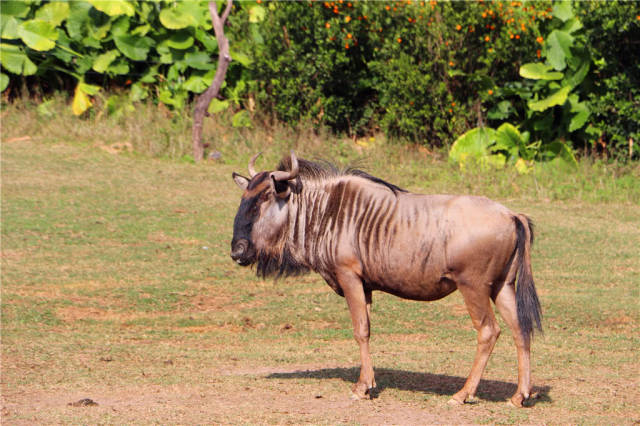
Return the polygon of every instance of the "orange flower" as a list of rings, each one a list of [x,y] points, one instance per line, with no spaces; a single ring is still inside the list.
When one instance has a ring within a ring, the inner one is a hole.
[[[538,58],[542,57],[541,56],[541,51],[539,48],[536,53]]]
[[[325,26],[328,30],[330,27],[331,26],[329,22],[328,21],[325,25]]]
[[[510,33],[509,36],[510,39],[513,39],[514,37],[514,35]]]
[[[542,44],[544,40],[543,37],[540,36],[536,38],[536,41],[541,44]]]
[[[456,102],[451,102],[451,106],[454,107],[456,106]]]
[[[450,107],[449,109],[449,113],[453,113],[453,111]]]
[[[345,44],[345,49],[349,49],[349,47],[350,47],[348,43]]]
[[[399,36],[397,39],[398,44],[399,43],[403,42],[402,41],[402,40]]]
[[[491,89],[489,89],[487,93],[490,95],[493,95],[494,91]]]
[[[352,38],[352,34],[350,33],[348,33],[347,36],[348,39],[351,39]]]
[[[262,0],[256,0],[256,3],[260,4],[261,2],[262,4]]]
[[[490,41],[490,37],[489,36],[485,36],[484,40],[485,42],[489,42]]]
[[[345,18],[345,22],[348,23],[351,21],[351,17],[350,16],[346,16]]]
[[[459,31],[460,31],[462,27],[461,26],[459,23],[457,26],[456,24],[456,30]]]
[[[385,8],[388,12],[391,8],[389,5],[386,5]]]
[[[334,14],[338,14],[339,13],[339,9],[336,7],[334,7],[333,12]]]
[[[515,37],[516,39],[520,39],[520,35],[516,34]]]

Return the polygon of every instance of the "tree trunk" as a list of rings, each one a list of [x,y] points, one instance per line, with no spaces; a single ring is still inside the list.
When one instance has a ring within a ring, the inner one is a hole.
[[[229,42],[224,33],[224,26],[231,10],[233,0],[228,0],[223,15],[219,17],[216,1],[209,1],[209,9],[212,20],[213,26],[219,49],[218,64],[216,72],[210,87],[203,93],[196,98],[192,133],[193,155],[195,161],[198,162],[202,160],[204,155],[204,146],[202,142],[202,130],[204,117],[208,115],[207,110],[213,98],[217,97],[226,74],[229,64],[232,59],[229,53]]]

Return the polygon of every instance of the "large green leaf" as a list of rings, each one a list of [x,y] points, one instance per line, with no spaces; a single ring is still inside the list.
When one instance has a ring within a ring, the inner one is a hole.
[[[160,21],[164,27],[175,30],[178,29],[182,29],[187,27],[196,25],[198,23],[195,19],[191,14],[187,13],[180,8],[164,8],[160,13],[159,17]]]
[[[496,131],[495,135],[496,143],[491,149],[494,151],[500,150],[504,150],[508,152],[510,156],[516,158],[521,157],[528,160],[531,159],[524,140],[520,132],[516,127],[509,123],[503,123]]]
[[[75,41],[80,42],[82,41],[86,34],[86,26],[90,20],[89,11],[92,10],[92,6],[85,2],[70,2],[70,13],[66,21],[66,26],[67,32],[70,38]]]
[[[98,56],[94,61],[92,68],[95,72],[103,73],[107,70],[113,61],[119,56],[120,56],[120,52],[114,49],[106,52]]]
[[[134,16],[135,12],[134,6],[129,2],[125,0],[87,0],[91,5],[98,10],[110,16],[117,16],[121,15]]]
[[[184,58],[184,61],[189,67],[201,70],[207,71],[215,68],[216,66],[207,52],[199,51],[194,52],[187,52]]]
[[[571,33],[575,32],[583,28],[583,24],[581,22],[578,18],[571,18],[563,25],[562,30]]]
[[[0,14],[7,16],[21,17],[25,17],[28,13],[30,8],[29,4],[23,0],[15,1],[6,0],[2,0],[0,7]]]
[[[146,60],[149,50],[154,44],[153,38],[145,37],[138,37],[130,35],[122,35],[118,36],[114,36],[114,41],[118,49],[128,58],[137,61],[141,61]]]
[[[199,72],[195,72],[184,82],[183,87],[187,90],[191,92],[198,93],[202,93],[211,85],[213,78],[215,74],[215,70],[211,70],[205,73]]]
[[[34,50],[41,51],[45,51],[53,49],[55,46],[55,41],[58,37],[58,33],[54,26],[51,23],[36,19],[22,22],[18,27],[17,31],[19,36],[27,46]]]
[[[15,17],[6,15],[0,15],[0,34],[3,39],[18,39],[18,21]]]
[[[547,58],[550,64],[558,71],[563,70],[566,66],[566,58],[571,56],[571,51],[570,49],[573,43],[574,38],[567,32],[559,30],[553,30],[549,35],[546,42],[547,48]]]
[[[555,141],[551,143],[544,146],[544,153],[546,157],[554,159],[551,162],[562,164],[573,168],[577,167],[577,162],[574,155],[573,151],[568,144],[560,141]]]
[[[14,74],[21,75],[34,75],[37,71],[37,67],[28,57],[23,50],[18,47],[18,46],[0,43],[0,62],[5,69]]]
[[[530,79],[539,80],[558,80],[563,78],[563,73],[555,71],[551,71],[554,67],[541,63],[528,63],[521,66],[519,70],[520,76]]]
[[[4,91],[8,86],[10,81],[8,75],[4,74],[5,73],[0,73],[0,92]]]
[[[566,86],[561,88],[546,98],[536,101],[529,101],[528,104],[529,109],[540,112],[557,105],[561,105],[564,104],[571,89],[572,88],[568,86]]]
[[[59,26],[69,15],[69,5],[65,2],[61,2],[55,1],[46,4],[41,7],[36,11],[35,18],[48,22],[55,27]]]
[[[182,50],[190,48],[194,42],[194,38],[190,35],[189,31],[184,30],[180,31],[172,31],[170,37],[166,39],[163,43],[170,47],[174,49],[180,49]]]
[[[216,38],[203,29],[197,28],[195,32],[195,36],[203,45],[207,51],[214,53],[218,51],[218,46]]]
[[[555,1],[552,12],[553,16],[559,19],[564,22],[574,17],[574,14],[572,8],[571,1]]]
[[[489,146],[495,142],[495,130],[487,127],[479,127],[468,131],[459,137],[453,144],[449,153],[449,160],[463,165],[467,160],[472,159],[478,160],[489,155]]]
[[[576,71],[572,74],[567,76],[563,81],[563,85],[569,85],[572,89],[578,86],[584,79],[588,73],[590,68],[590,61],[587,59],[582,61],[582,62]]]
[[[92,85],[81,82],[79,82],[75,90],[74,94],[74,98],[72,102],[72,112],[78,116],[82,114],[92,106],[92,103],[89,97],[90,96],[97,94],[100,88],[99,86]]]
[[[581,128],[585,125],[590,115],[590,110],[587,102],[579,102],[579,99],[577,95],[571,95],[569,99],[571,106],[571,112],[576,113],[572,117],[570,121],[569,128],[569,132],[572,132]]]

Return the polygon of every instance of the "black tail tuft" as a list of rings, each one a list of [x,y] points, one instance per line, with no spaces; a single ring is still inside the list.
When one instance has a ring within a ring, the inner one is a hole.
[[[534,239],[532,222],[527,218],[526,225],[522,223],[520,218],[514,216],[517,238],[516,246],[518,263],[516,295],[517,309],[518,319],[523,336],[527,338],[533,334],[534,327],[542,334],[542,314],[541,307],[535,287],[531,270],[530,249]],[[528,227],[529,235],[527,239],[527,230],[524,226]]]

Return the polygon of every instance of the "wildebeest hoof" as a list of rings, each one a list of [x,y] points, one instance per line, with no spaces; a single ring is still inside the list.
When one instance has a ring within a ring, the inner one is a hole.
[[[460,401],[454,398],[452,398],[448,401],[448,405],[453,406],[460,406],[464,405],[464,402],[462,401]]]
[[[523,404],[524,398],[522,394],[517,394],[515,395],[509,399],[508,403],[512,406],[518,408],[522,408]]]
[[[469,396],[465,399],[465,403],[470,404],[475,404],[479,403],[480,400],[475,396]]]
[[[367,388],[365,384],[357,383],[353,386],[351,394],[351,399],[356,400],[364,400],[371,399],[371,394],[372,388]]]

